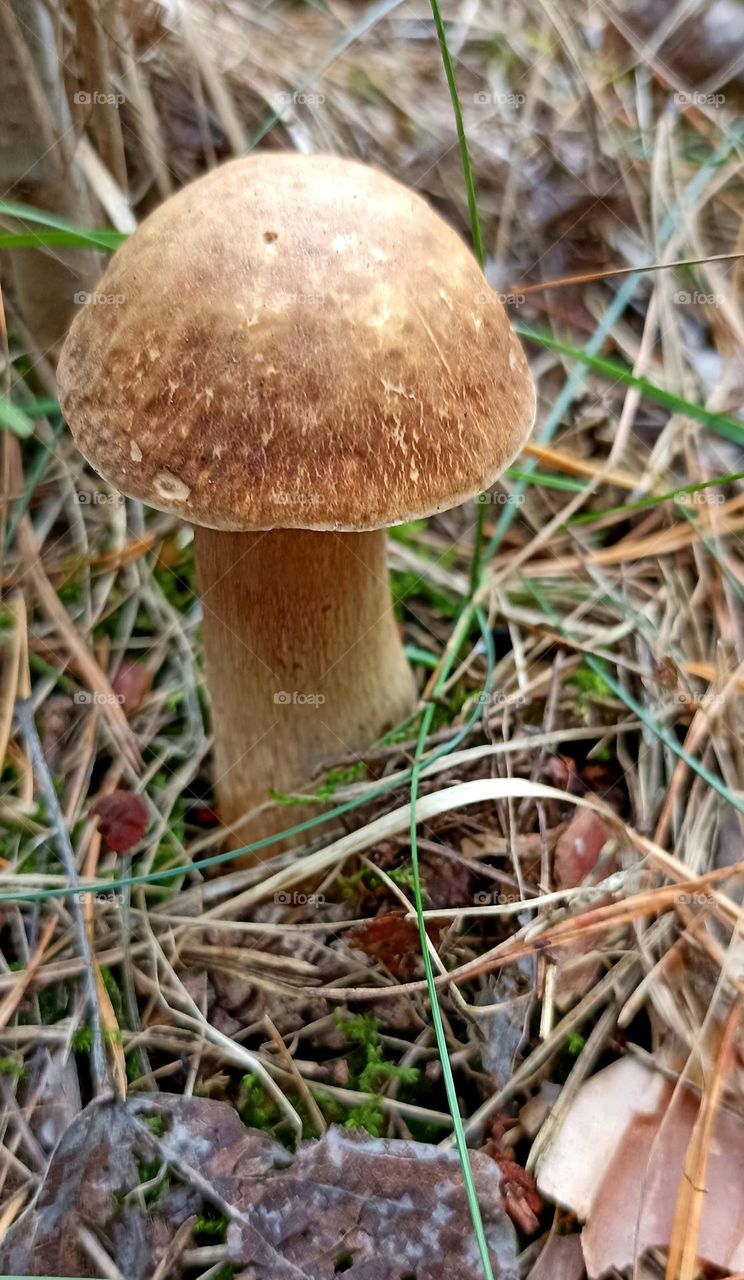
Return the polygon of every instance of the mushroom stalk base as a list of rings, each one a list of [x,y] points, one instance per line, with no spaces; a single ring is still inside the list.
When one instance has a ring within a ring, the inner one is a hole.
[[[363,754],[380,736],[411,713],[415,706],[415,688],[393,613],[387,569],[385,532],[341,533],[286,530],[247,533],[218,531],[200,527],[195,530],[196,565],[203,605],[203,631],[215,742],[215,787],[222,821],[233,849],[275,833],[321,811],[317,806],[275,807],[270,792],[291,793],[323,780],[324,771],[344,757]],[[271,845],[256,856],[268,857],[297,840]]]

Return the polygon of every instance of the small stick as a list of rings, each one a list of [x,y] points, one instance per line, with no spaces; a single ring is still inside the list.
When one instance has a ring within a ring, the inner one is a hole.
[[[636,266],[629,266],[589,272],[552,279],[538,283],[517,283],[509,286],[509,292],[525,294],[558,287],[568,286],[636,273],[640,274],[663,269],[685,267],[723,261],[744,259],[744,252],[731,252],[705,257],[679,260],[672,262],[660,262],[640,267]]]
[[[31,697],[25,697],[16,703],[16,716],[47,806],[50,821],[54,834],[58,853],[65,870],[70,888],[76,890],[79,885],[75,856],[35,724]],[[95,978],[93,957],[84,919],[80,894],[72,893],[70,901],[79,953],[84,966],[86,990],[91,1022],[92,1039],[91,1054],[91,1071],[96,1094],[108,1091],[108,1082],[103,1034]]]

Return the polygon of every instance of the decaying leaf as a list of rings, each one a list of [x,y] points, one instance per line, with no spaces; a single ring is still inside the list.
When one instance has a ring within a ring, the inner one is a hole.
[[[93,1276],[97,1274],[79,1239],[81,1225],[103,1227],[113,1219],[118,1192],[137,1186],[138,1172],[135,1136],[127,1110],[119,1104],[88,1106],[68,1129],[54,1152],[38,1196],[10,1229],[0,1247],[0,1273],[33,1276]],[[121,1232],[118,1242],[111,1244],[108,1251],[128,1280],[144,1280],[147,1255],[155,1255],[155,1242],[146,1238],[150,1226],[145,1215],[130,1214],[122,1207],[121,1227],[111,1225],[111,1237]]]
[[[621,1272],[651,1247],[665,1249],[669,1244],[684,1161],[698,1110],[698,1099],[692,1091],[681,1088],[673,1095],[673,1085],[660,1073],[629,1057],[604,1069],[582,1086],[557,1136],[538,1166],[537,1181],[541,1194],[571,1209],[586,1225],[581,1237],[589,1280],[605,1275],[613,1267]],[[744,1119],[736,1113],[721,1110],[717,1116],[709,1152],[707,1187],[698,1245],[702,1260],[733,1273],[744,1269]]]
[[[150,669],[140,662],[123,661],[111,681],[113,691],[119,700],[127,715],[133,715],[141,706],[152,685],[153,675]]]
[[[487,1011],[470,1020],[470,1035],[479,1048],[483,1066],[492,1078],[495,1088],[500,1089],[509,1081],[525,1038],[535,998],[535,966],[533,957],[525,957],[512,966],[485,978],[476,999],[476,1006],[486,1005]]]
[[[123,790],[116,790],[98,798],[91,806],[89,811],[90,815],[98,818],[99,829],[104,840],[110,849],[116,852],[125,852],[134,847],[143,837],[147,826],[148,815],[146,807],[142,799],[133,793]]]
[[[270,1175],[262,1186],[254,1185],[256,1196],[248,1225],[232,1224],[228,1234],[230,1253],[251,1264],[239,1280],[291,1280],[295,1277],[329,1280],[341,1269],[352,1280],[470,1280],[480,1271],[456,1152],[443,1152],[417,1143],[373,1139],[332,1128],[321,1142],[304,1144],[288,1170]],[[470,1154],[496,1279],[516,1277],[513,1230],[501,1207],[499,1174],[495,1164],[481,1153]]]
[[[554,870],[556,886],[562,888],[572,887],[580,884],[596,865],[602,849],[610,834],[606,824],[599,815],[589,809],[577,809],[575,814],[557,841],[554,858]]]
[[[578,1234],[563,1235],[552,1234],[548,1240],[537,1261],[529,1274],[527,1280],[585,1280],[586,1275],[580,1238]]]
[[[348,940],[351,945],[380,961],[392,974],[404,980],[410,979],[414,974],[420,954],[420,945],[417,923],[413,920],[405,917],[402,912],[393,911],[373,918],[348,934]]]
[[[533,1176],[517,1161],[514,1149],[505,1142],[505,1132],[508,1119],[502,1112],[493,1120],[490,1137],[484,1148],[497,1164],[502,1176],[502,1197],[505,1209],[517,1227],[526,1235],[535,1234],[539,1228],[539,1220],[537,1216],[541,1210],[542,1205]]]
[[[94,1233],[126,1280],[148,1280],[178,1230],[194,1215],[207,1212],[228,1217],[226,1260],[236,1267],[238,1280],[331,1280],[340,1270],[352,1280],[473,1280],[480,1270],[457,1154],[414,1142],[370,1139],[366,1134],[331,1128],[320,1141],[303,1143],[295,1156],[259,1131],[245,1128],[231,1106],[205,1099],[160,1095],[90,1105],[71,1125],[54,1154],[39,1194],[0,1244],[0,1273],[89,1277],[98,1274],[80,1242],[80,1227]],[[496,1280],[517,1280],[515,1232],[501,1205],[501,1178],[495,1162],[480,1151],[470,1155]],[[147,1199],[146,1186],[162,1167],[163,1180],[159,1196]]]

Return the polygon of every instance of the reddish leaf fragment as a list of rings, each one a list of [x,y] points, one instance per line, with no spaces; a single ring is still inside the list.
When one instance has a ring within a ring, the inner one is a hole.
[[[509,1119],[501,1112],[493,1122],[491,1136],[485,1146],[485,1151],[497,1164],[502,1175],[501,1194],[504,1209],[517,1227],[526,1235],[536,1234],[540,1226],[538,1215],[542,1208],[542,1202],[533,1176],[516,1161],[514,1149],[504,1143],[504,1133]]]
[[[139,709],[152,685],[153,673],[141,663],[135,662],[123,662],[118,669],[112,681],[112,689],[127,715],[132,715]]]
[[[144,836],[148,818],[146,806],[140,797],[130,792],[122,790],[116,790],[97,799],[90,808],[89,814],[98,818],[100,832],[109,849],[119,853],[126,852],[137,844]]]
[[[606,824],[600,816],[590,810],[580,809],[575,815],[557,841],[555,852],[554,871],[556,886],[560,888],[573,887],[580,884],[595,867],[602,849],[610,834]]]
[[[348,940],[353,946],[380,961],[394,976],[407,980],[414,972],[420,952],[418,928],[415,921],[398,912],[389,912],[371,919],[348,935]]]
[[[211,808],[204,805],[199,805],[193,811],[193,818],[197,825],[204,827],[214,827],[219,825],[220,820],[218,814]]]

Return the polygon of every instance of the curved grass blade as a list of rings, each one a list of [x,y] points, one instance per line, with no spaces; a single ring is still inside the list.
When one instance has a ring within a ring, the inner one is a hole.
[[[649,398],[674,412],[696,419],[718,434],[740,445],[744,445],[744,423],[727,415],[717,413],[657,386],[647,378],[635,375],[630,368],[606,357],[588,352],[584,349],[558,339],[542,331],[533,330],[523,325],[515,325],[520,336],[574,359],[580,360],[591,368],[640,391]]]
[[[4,217],[39,226],[39,231],[10,232],[0,229],[0,248],[6,249],[21,248],[36,248],[47,245],[105,249],[109,250],[117,248],[128,236],[124,233],[112,230],[88,230],[79,228],[57,216],[16,202],[0,200],[0,218]]]

